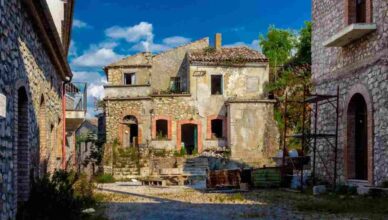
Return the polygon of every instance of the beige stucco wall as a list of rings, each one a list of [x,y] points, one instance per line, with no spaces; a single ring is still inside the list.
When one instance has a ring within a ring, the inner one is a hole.
[[[279,135],[275,121],[273,117],[273,107],[274,103],[268,100],[254,103],[230,103],[228,106],[228,122],[229,126],[228,135],[228,145],[231,150],[231,156],[234,161],[241,161],[256,166],[271,165],[272,163],[271,157],[275,155],[275,151],[278,149],[279,143],[278,144]]]

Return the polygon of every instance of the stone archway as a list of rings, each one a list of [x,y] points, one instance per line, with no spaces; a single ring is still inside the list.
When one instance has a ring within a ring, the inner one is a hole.
[[[372,101],[366,87],[360,84],[358,84],[351,89],[345,103],[346,104],[344,114],[344,139],[345,149],[344,161],[345,167],[345,175],[348,180],[355,179],[368,181],[369,184],[373,185],[373,138],[374,140],[373,131],[373,116]]]
[[[124,117],[122,121],[122,138],[121,142],[123,147],[125,148],[129,147],[133,147],[138,146],[139,142],[139,125],[138,121],[136,117],[132,115],[128,115]]]

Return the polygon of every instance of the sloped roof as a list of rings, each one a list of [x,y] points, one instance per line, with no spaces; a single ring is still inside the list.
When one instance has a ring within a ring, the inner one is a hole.
[[[225,48],[216,49],[214,48],[209,48],[197,50],[191,50],[188,54],[188,56],[190,63],[213,64],[225,63],[236,64],[241,64],[251,62],[268,62],[268,59],[261,53],[257,51],[244,46],[239,47]]]
[[[151,64],[152,54],[147,52],[142,52],[134,55],[123,58],[119,60],[104,67],[104,69],[115,67],[130,66],[150,66]]]

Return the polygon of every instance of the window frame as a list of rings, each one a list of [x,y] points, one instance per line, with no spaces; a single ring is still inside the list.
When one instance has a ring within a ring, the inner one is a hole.
[[[224,84],[223,80],[224,78],[223,74],[213,74],[211,75],[210,76],[210,89],[211,95],[219,95],[223,95],[224,91],[223,92],[224,88]],[[214,77],[219,77],[220,83],[219,94],[217,92],[213,92],[213,78],[216,78]]]
[[[125,85],[136,85],[136,73],[134,72],[130,72],[132,73],[124,73],[123,76],[123,84]],[[131,81],[131,83],[129,84],[127,82],[127,76],[129,76]]]

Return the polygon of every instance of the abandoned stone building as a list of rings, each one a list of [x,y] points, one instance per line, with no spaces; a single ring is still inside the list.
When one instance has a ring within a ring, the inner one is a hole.
[[[170,152],[181,152],[183,147],[188,155],[213,151],[229,151],[232,160],[255,166],[267,165],[271,163],[270,157],[278,147],[277,140],[278,134],[277,127],[273,118],[274,101],[268,99],[263,86],[268,82],[269,74],[268,60],[265,56],[255,50],[244,47],[224,48],[221,44],[221,34],[217,34],[214,47],[209,47],[209,39],[205,38],[155,55],[146,52],[127,57],[105,67],[108,83],[105,87],[106,148],[111,147],[113,142],[117,141],[123,149],[136,145],[158,149],[163,149]]]
[[[92,175],[96,172],[97,168],[96,159],[91,154],[97,150],[97,146],[96,146],[98,131],[98,123],[97,119],[86,119],[78,128],[75,133],[77,141],[76,142],[77,148],[76,158],[77,170],[88,175]]]
[[[1,19],[0,26],[0,219],[14,219],[18,204],[28,198],[31,177],[38,177],[47,172],[64,166],[66,159],[65,152],[69,153],[69,149],[64,148],[63,141],[64,121],[63,94],[63,85],[73,77],[67,61],[67,52],[69,48],[73,8],[73,1],[52,0],[48,1],[42,0],[9,0],[0,2],[0,15]]]
[[[388,8],[388,0],[333,0],[327,1],[313,0],[313,17],[312,60],[313,82],[315,86],[315,92],[320,94],[335,95],[339,86],[339,105],[338,158],[337,164],[340,183],[362,185],[377,186],[388,179],[388,18],[387,14]],[[328,105],[319,106],[318,128],[320,133],[335,133],[335,110]],[[317,161],[320,167],[316,169],[321,176],[330,177],[330,175],[323,173],[325,165],[332,161],[332,151],[329,146],[321,144],[322,158]]]

